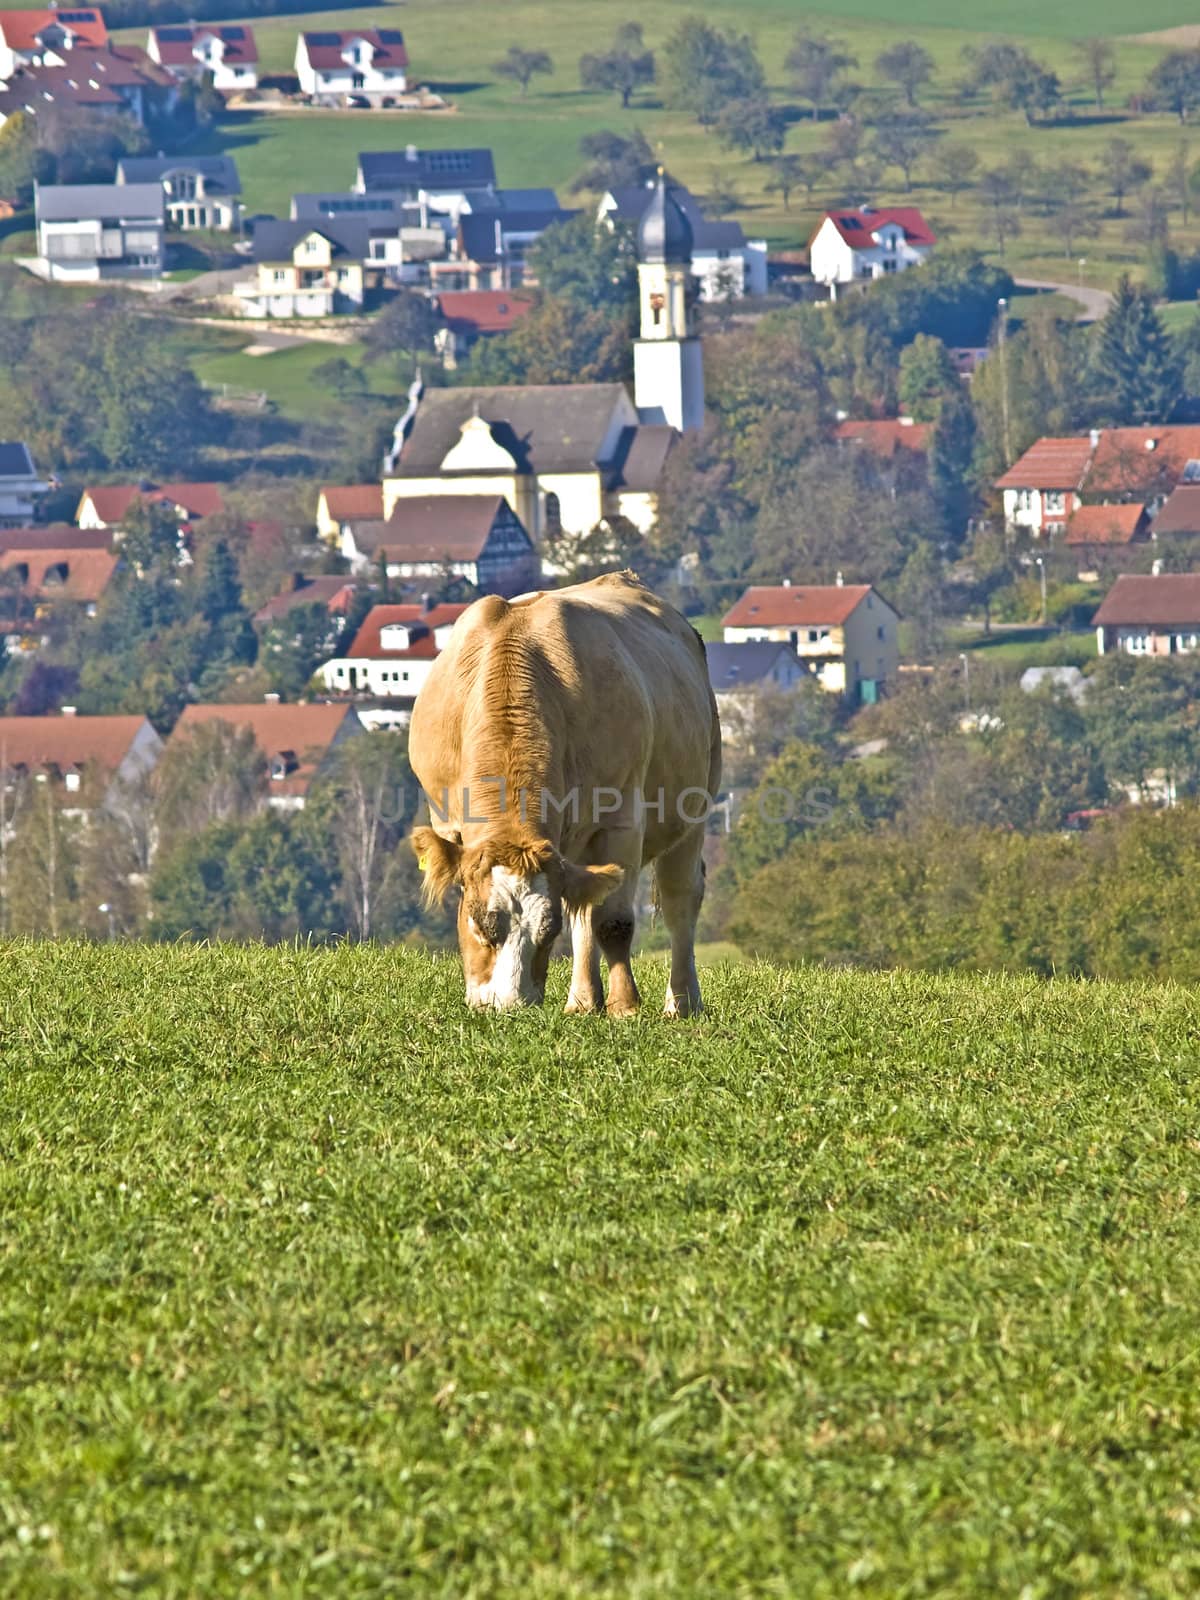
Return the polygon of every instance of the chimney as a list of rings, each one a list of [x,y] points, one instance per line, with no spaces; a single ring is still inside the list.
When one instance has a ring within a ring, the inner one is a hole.
[[[415,163],[418,158],[418,150],[416,145],[411,143],[406,146],[406,160],[411,163]]]
[[[1091,449],[1094,450],[1098,448],[1101,436],[1099,429],[1094,428],[1089,431],[1089,440]]]
[[[264,702],[269,705],[279,705],[281,701],[281,695],[277,692],[269,692],[264,695]]]
[[[1152,437],[1148,437],[1144,443],[1144,447],[1147,451],[1151,452],[1155,450],[1158,442]]]
[[[842,570],[838,570],[836,573],[835,582],[836,586],[840,587],[844,586],[844,578]]]
[[[1154,560],[1152,564],[1152,571],[1151,575],[1157,577],[1162,575],[1163,560],[1160,558]]]
[[[791,578],[784,578],[782,581],[782,587],[787,588],[791,587]]]
[[[74,717],[78,709],[73,705],[65,705],[61,707],[61,715],[65,717]]]
[[[431,611],[434,607],[433,596],[427,592],[421,594],[421,611],[424,613]]]

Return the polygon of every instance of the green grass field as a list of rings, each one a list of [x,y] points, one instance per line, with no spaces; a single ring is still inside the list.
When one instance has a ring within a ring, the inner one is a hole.
[[[1200,1271],[1198,1003],[1186,989],[720,967],[707,973],[709,1014],[696,1024],[465,1015],[455,963],[398,951],[11,946],[0,959],[1,1298],[0,1591],[27,1599],[112,1595],[779,1596],[1193,1596],[1200,1586],[1196,1283]]]

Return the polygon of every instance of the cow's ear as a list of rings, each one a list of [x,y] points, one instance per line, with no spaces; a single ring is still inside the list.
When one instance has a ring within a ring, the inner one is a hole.
[[[413,829],[412,843],[421,870],[424,875],[423,898],[427,906],[441,904],[452,887],[459,878],[462,854],[461,839],[447,840],[427,826],[419,826]]]
[[[621,886],[625,876],[624,870],[620,865],[612,864],[600,866],[582,867],[563,859],[563,899],[569,911],[574,912],[599,905]]]

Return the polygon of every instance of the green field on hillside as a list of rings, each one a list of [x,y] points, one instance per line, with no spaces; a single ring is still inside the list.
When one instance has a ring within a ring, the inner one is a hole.
[[[0,951],[0,1308],[0,1589],[27,1599],[116,1595],[793,1596],[1193,1596],[1200,1587],[1196,1286],[1199,1269],[1197,996],[1172,988],[727,967],[708,972],[708,1016],[693,1024],[564,1019],[555,1008],[498,1019],[465,1014],[456,963],[398,950],[16,945]],[[640,975],[658,1002],[664,970],[647,960]]]

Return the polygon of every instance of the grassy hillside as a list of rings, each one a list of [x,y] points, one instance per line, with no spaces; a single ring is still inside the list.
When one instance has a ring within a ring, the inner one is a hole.
[[[1200,1582],[1195,1296],[1200,1250],[1196,996],[1183,990],[727,968],[708,975],[710,1014],[696,1025],[566,1020],[553,1010],[497,1019],[464,1015],[455,964],[399,951],[14,946],[0,952],[1,1360],[7,1384],[0,1438],[0,1574],[11,1595],[309,1595],[1194,1595]]]

